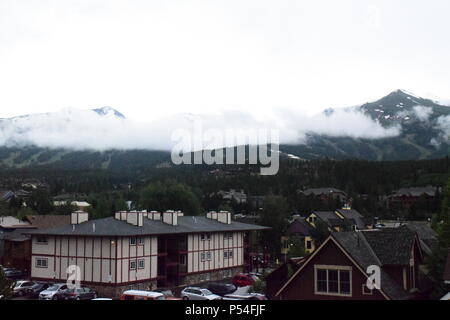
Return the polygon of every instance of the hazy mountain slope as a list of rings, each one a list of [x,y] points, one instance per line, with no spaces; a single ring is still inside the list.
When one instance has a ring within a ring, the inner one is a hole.
[[[317,159],[321,158],[338,159],[395,160],[427,159],[444,157],[450,155],[450,107],[442,105],[432,100],[421,98],[402,90],[397,90],[374,102],[367,103],[357,107],[347,108],[364,113],[387,128],[397,126],[401,128],[400,135],[388,138],[374,139],[368,139],[320,135],[310,131],[306,138],[306,143],[287,145],[281,145],[280,149],[284,155],[293,155],[303,159]],[[143,169],[170,162],[170,153],[166,151],[136,150],[78,151],[61,148],[50,149],[31,146],[14,146],[14,140],[7,146],[0,146],[0,168],[38,166],[43,165],[66,169],[80,169],[99,168],[117,170],[128,170]],[[101,116],[125,119],[124,115],[115,109],[107,107],[92,110]],[[10,123],[29,117],[33,124],[33,114],[6,119],[0,119],[0,139],[3,128],[8,128]],[[70,118],[70,112],[65,115],[64,121],[78,121]],[[333,113],[334,109],[326,109],[325,114],[329,116]]]
[[[401,134],[395,137],[376,139],[359,139],[344,137],[332,137],[311,133],[308,137],[306,145],[282,145],[279,149],[303,158],[310,159],[327,157],[336,159],[353,158],[372,160],[395,160],[424,159],[445,157],[450,154],[450,144],[448,138],[448,132],[444,133],[440,123],[446,117],[450,117],[450,108],[428,99],[421,98],[402,90],[397,90],[377,101],[365,104],[356,108],[380,123],[385,127],[401,126]],[[334,113],[334,109],[327,109],[326,114]]]

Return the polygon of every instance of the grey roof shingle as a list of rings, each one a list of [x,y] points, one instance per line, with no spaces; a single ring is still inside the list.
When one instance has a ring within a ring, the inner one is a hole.
[[[377,234],[380,232],[376,231],[372,232],[368,231],[369,232],[340,232],[332,233],[332,236],[344,249],[363,270],[367,270],[367,266],[374,265],[382,266],[383,264],[381,260],[376,253],[374,249],[367,240],[366,235],[370,233]],[[401,285],[399,285],[382,267],[380,268],[381,274],[381,290],[392,299],[399,300],[411,299],[411,295],[406,292]]]
[[[403,226],[395,229],[388,229],[373,231],[362,232],[365,238],[383,265],[409,265],[414,239],[415,241],[416,233]]]
[[[62,235],[85,236],[129,236],[169,234],[194,233],[205,232],[247,231],[254,230],[263,230],[270,229],[266,227],[233,221],[229,224],[222,223],[205,217],[197,216],[182,216],[178,218],[178,225],[175,226],[164,223],[161,221],[156,221],[145,218],[143,226],[135,226],[130,224],[125,221],[118,220],[113,217],[109,217],[101,219],[92,220],[76,225],[75,228],[70,224],[53,228],[30,231],[29,234]]]
[[[334,213],[336,212],[330,211],[314,211],[313,214],[315,215],[325,222],[326,222],[330,219],[336,219],[339,217]]]
[[[410,196],[419,197],[423,195],[434,197],[438,188],[436,187],[430,186],[426,186],[428,187],[420,187],[402,188],[398,190],[391,195],[393,197]]]
[[[405,223],[405,226],[410,230],[417,233],[421,246],[423,250],[426,254],[431,255],[434,246],[438,244],[437,234],[431,227],[430,222],[414,221]]]

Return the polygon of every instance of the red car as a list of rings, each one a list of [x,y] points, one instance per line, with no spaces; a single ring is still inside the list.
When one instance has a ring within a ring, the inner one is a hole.
[[[254,275],[242,274],[238,274],[233,277],[232,283],[237,287],[249,286],[253,284],[257,279],[258,281],[258,277]]]

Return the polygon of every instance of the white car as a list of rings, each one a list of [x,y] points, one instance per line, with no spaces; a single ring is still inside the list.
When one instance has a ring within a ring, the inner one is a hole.
[[[39,300],[59,300],[62,296],[62,295],[68,288],[66,283],[58,283],[60,284],[55,284],[46,289],[39,294]]]
[[[17,281],[13,289],[13,294],[17,296],[22,296],[26,294],[27,289],[29,289],[35,285],[36,283],[32,281],[22,280],[21,281]]]
[[[196,287],[187,287],[181,291],[181,298],[184,300],[220,300],[223,298],[219,296],[214,294],[210,291],[207,289]]]

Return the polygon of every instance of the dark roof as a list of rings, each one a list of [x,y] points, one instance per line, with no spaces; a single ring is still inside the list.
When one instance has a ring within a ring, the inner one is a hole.
[[[314,211],[313,214],[314,214],[323,221],[327,223],[330,227],[352,226],[354,225],[358,227],[358,229],[364,229],[367,224],[373,224],[371,223],[366,223],[368,219],[364,218],[358,211],[350,209],[351,210],[345,209],[341,209],[339,210],[335,210],[345,217],[344,219],[340,218],[334,211]]]
[[[339,217],[334,213],[336,212],[330,211],[314,211],[311,213],[315,215],[319,218],[325,222],[326,222],[330,219],[335,219]]]
[[[430,186],[426,186],[428,187],[420,187],[402,188],[393,193],[391,196],[395,197],[408,196],[421,197],[419,196],[425,195],[429,196],[434,197],[438,188]]]
[[[328,224],[331,226],[336,227],[349,226],[356,225],[356,223],[354,219],[348,219],[335,218],[331,219],[328,219]]]
[[[346,218],[354,219],[357,218],[361,218],[363,217],[357,210],[351,209],[337,209],[336,211]]]
[[[0,240],[4,240],[11,241],[19,242],[26,241],[30,239],[30,237],[23,234],[23,233],[27,231],[24,230],[19,229],[9,232],[1,232],[0,230]]]
[[[401,227],[393,229],[385,229],[374,231],[370,231],[362,232],[365,238],[379,259],[382,265],[409,265],[411,256],[411,252],[416,235],[417,234],[405,227]]]
[[[308,222],[306,222],[305,218],[297,218],[291,223],[288,229],[288,233],[291,234],[301,234],[305,236],[308,236],[313,228],[312,227]]]
[[[444,281],[449,282],[450,282],[450,248],[449,248],[447,256],[445,268],[444,272],[444,276],[443,277]]]
[[[32,226],[38,229],[45,229],[52,228],[60,226],[69,225],[70,223],[70,215],[29,215],[25,217],[25,220],[29,222]]]
[[[341,193],[345,195],[345,192],[341,190],[335,188],[329,187],[331,188],[312,188],[304,190],[303,193],[308,196],[308,195],[312,195],[311,194],[316,196],[321,195],[328,195],[334,193]]]
[[[31,234],[62,235],[94,236],[121,236],[144,235],[172,234],[189,233],[209,232],[238,231],[263,230],[270,228],[251,224],[247,224],[234,221],[230,224],[223,223],[201,216],[182,216],[178,218],[178,226],[169,225],[158,220],[156,221],[145,218],[143,226],[135,226],[123,221],[110,217],[88,221],[74,226],[75,228],[70,224],[49,229],[38,230],[29,232]]]
[[[431,255],[433,247],[438,244],[437,234],[431,227],[429,222],[416,221],[412,222],[408,222],[404,225],[410,230],[417,233],[421,246],[423,250],[426,254]]]
[[[9,190],[2,190],[4,191],[0,191],[0,200],[5,201],[9,201],[13,196],[14,198],[14,192]]]
[[[347,219],[353,219],[354,223],[358,228],[359,229],[365,229],[366,226],[374,224],[374,219],[370,217],[363,217],[357,210],[353,209],[338,209],[336,211]]]
[[[416,232],[418,235],[420,239],[437,239],[437,233],[431,228],[431,224],[429,222],[415,221],[410,221],[405,223],[405,226],[412,231]]]
[[[372,246],[369,241],[367,241],[366,235],[370,233],[374,235],[372,238],[372,243],[375,237],[379,236],[384,237],[379,231],[368,231],[366,232],[336,232],[331,235],[363,270],[367,270],[368,266],[375,265],[379,266],[383,264],[376,251]],[[380,268],[381,274],[381,281],[380,286],[381,290],[391,298],[397,300],[403,300],[411,298],[411,295],[406,292],[400,284],[398,284],[382,267]]]

